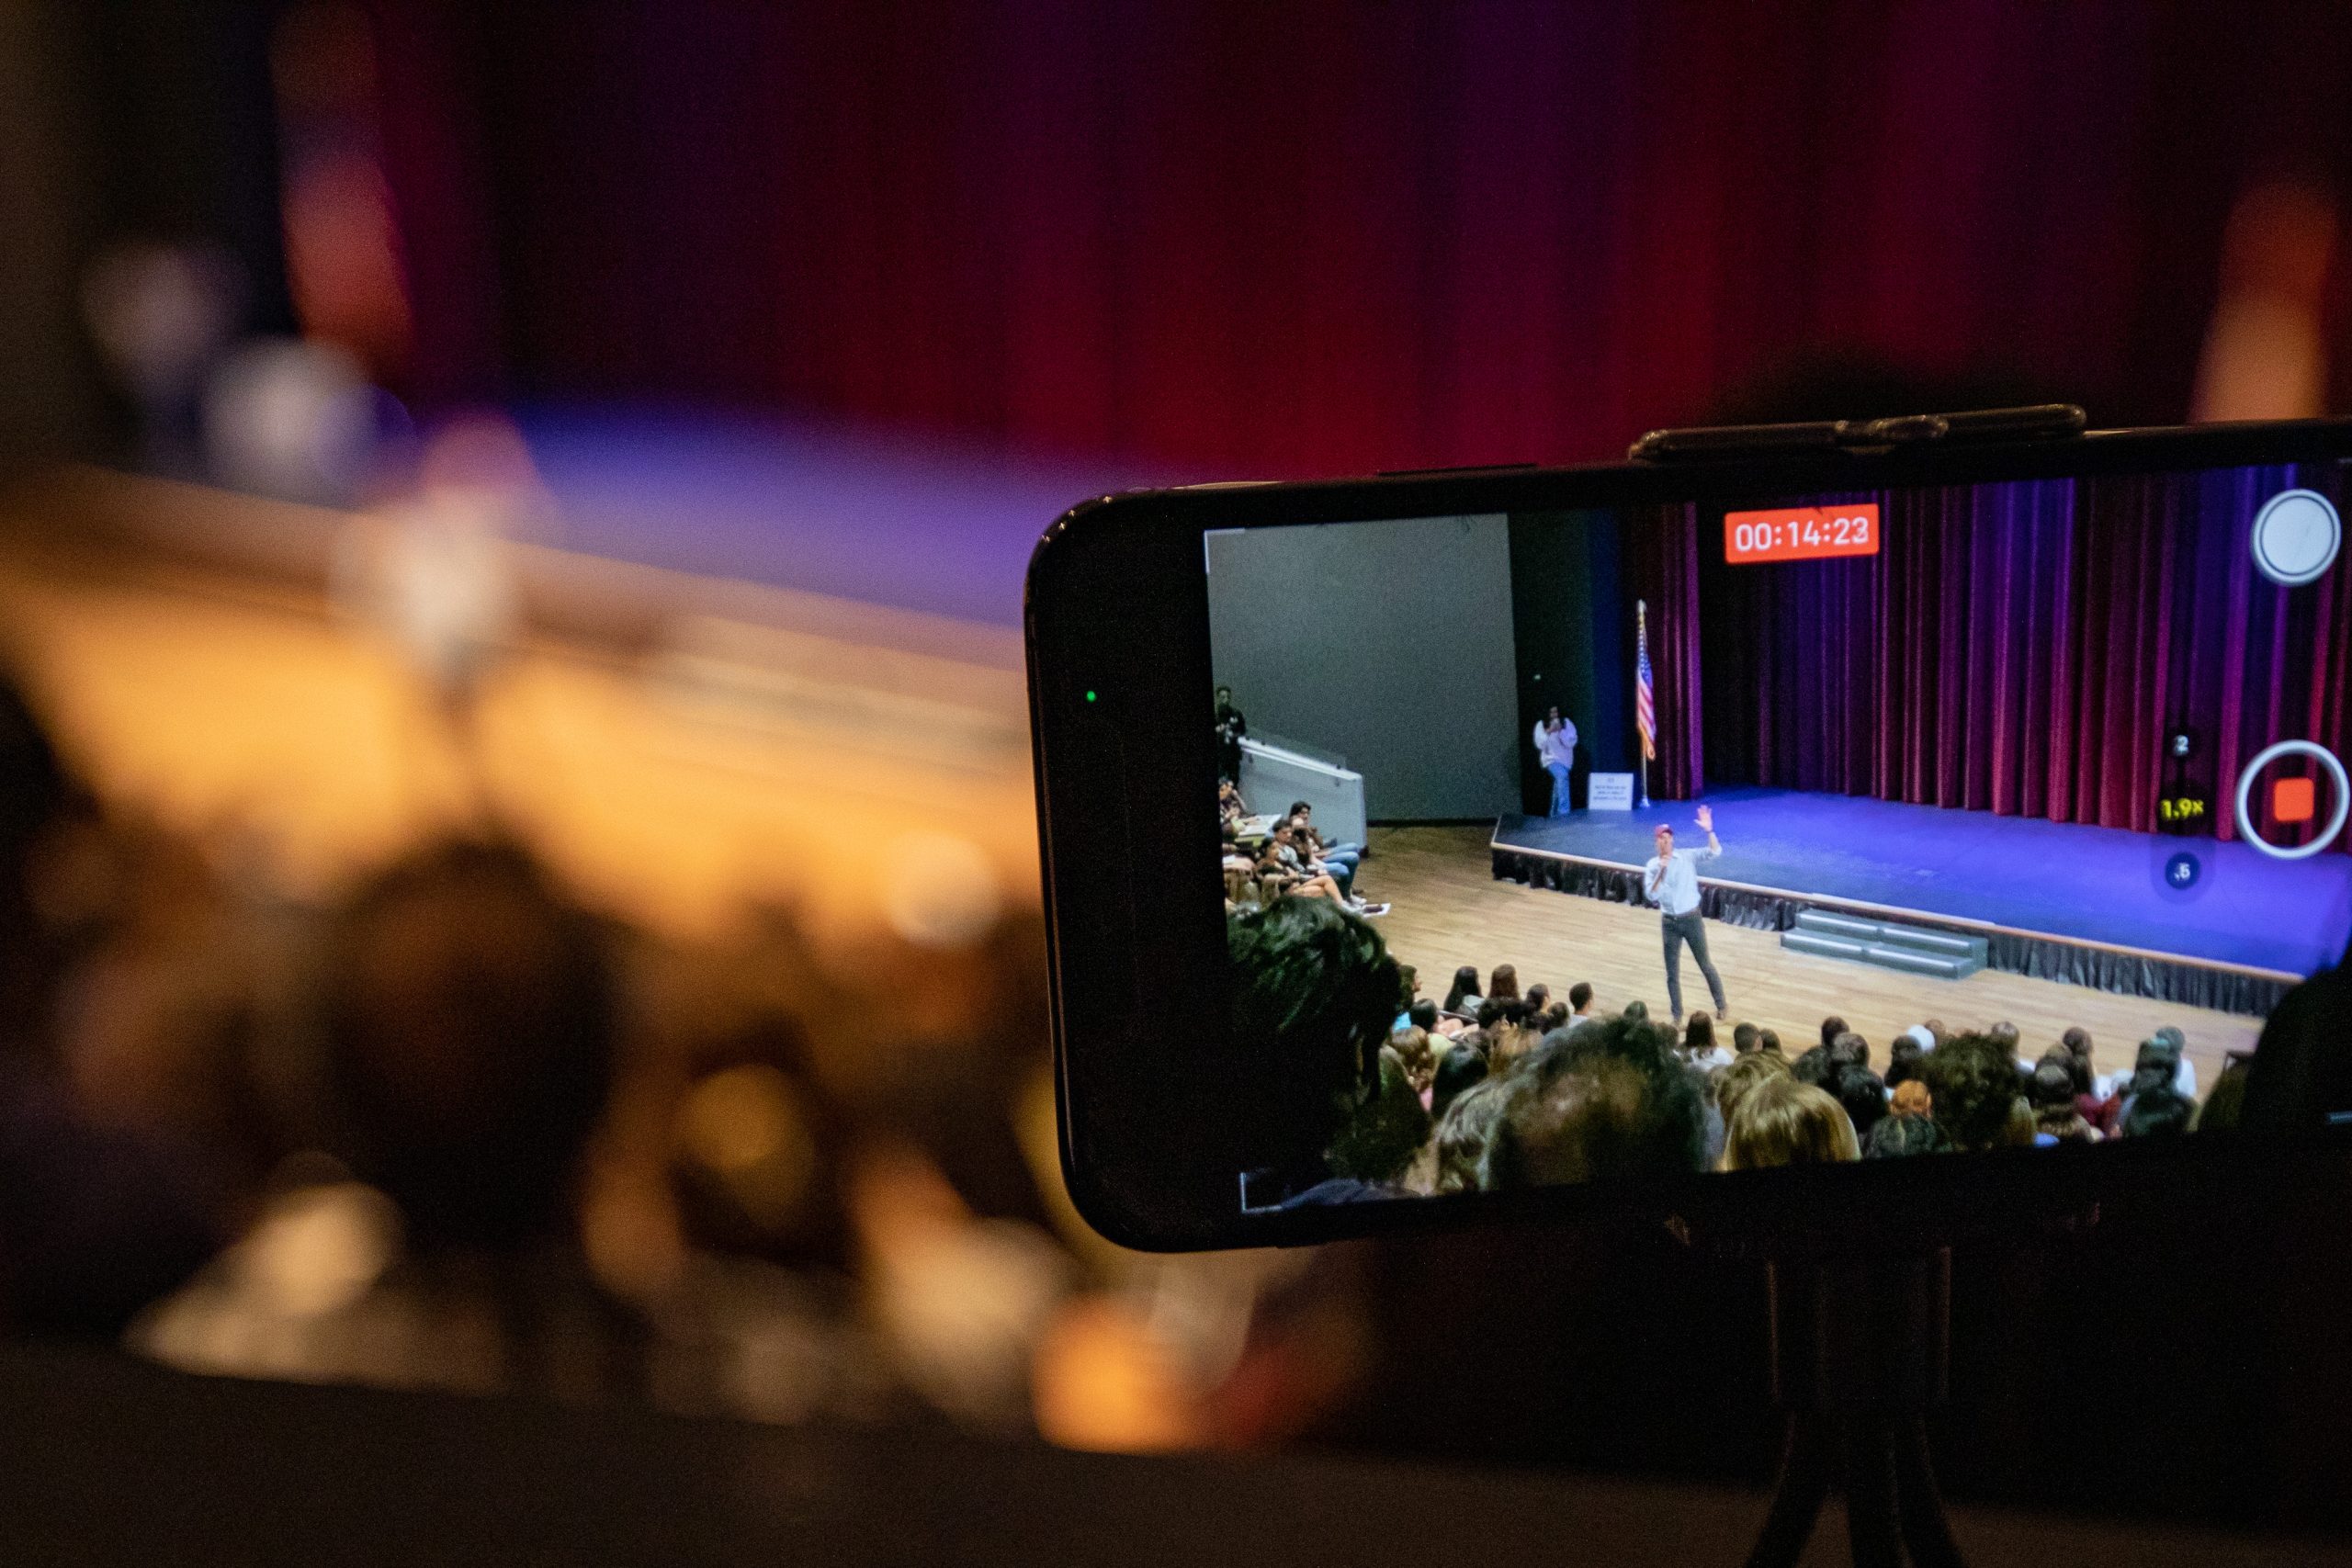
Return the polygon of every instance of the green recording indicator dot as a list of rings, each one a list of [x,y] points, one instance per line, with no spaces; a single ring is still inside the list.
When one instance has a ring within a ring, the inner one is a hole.
[[[1092,689],[1088,689],[1084,694],[1085,702],[1091,703],[1097,702],[1097,692]]]

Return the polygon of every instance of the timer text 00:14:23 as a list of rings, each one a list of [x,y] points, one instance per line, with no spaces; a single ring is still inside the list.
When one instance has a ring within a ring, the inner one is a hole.
[[[1878,554],[1880,533],[1879,507],[1873,502],[1828,506],[1728,513],[1724,520],[1725,559],[1734,564],[1865,556]]]

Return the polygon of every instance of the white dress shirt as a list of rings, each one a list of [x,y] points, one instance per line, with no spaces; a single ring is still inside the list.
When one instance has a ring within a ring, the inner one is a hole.
[[[1644,889],[1667,916],[1679,916],[1697,910],[1700,903],[1697,865],[1720,855],[1720,844],[1712,844],[1702,848],[1675,851],[1669,862],[1653,856],[1645,865]]]

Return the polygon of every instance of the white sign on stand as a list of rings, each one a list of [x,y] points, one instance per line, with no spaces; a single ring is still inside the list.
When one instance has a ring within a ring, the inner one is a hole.
[[[1621,811],[1629,812],[1634,809],[1634,775],[1629,773],[1595,773],[1589,776],[1589,808],[1594,810]]]

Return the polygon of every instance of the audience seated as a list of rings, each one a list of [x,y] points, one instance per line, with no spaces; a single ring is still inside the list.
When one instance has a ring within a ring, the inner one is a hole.
[[[1480,1190],[1487,1146],[1507,1100],[1506,1083],[1499,1076],[1489,1076],[1469,1086],[1453,1100],[1436,1132],[1437,1159],[1433,1190],[1441,1194]]]
[[[1714,1088],[1719,1109],[1727,1122],[1736,1116],[1740,1100],[1755,1087],[1771,1078],[1790,1076],[1791,1066],[1781,1055],[1760,1050],[1739,1057],[1714,1075]]]
[[[2027,1091],[2035,1114],[2038,1136],[2058,1143],[2085,1143],[2099,1141],[2101,1134],[2081,1112],[2076,1100],[2078,1058],[2063,1044],[2046,1051],[2035,1068]]]
[[[1436,1057],[1431,1037],[1427,1031],[1408,1025],[1405,1030],[1394,1032],[1388,1046],[1398,1057],[1416,1094],[1427,1104],[1434,1076]]]
[[[1728,1131],[1722,1168],[1738,1170],[1792,1165],[1850,1162],[1861,1157],[1854,1127],[1838,1100],[1823,1090],[1789,1075],[1768,1077],[1742,1099]]]
[[[1942,1043],[1928,1060],[1926,1077],[1936,1121],[1952,1149],[1972,1153],[2031,1142],[2033,1121],[2021,1091],[2019,1067],[2008,1045],[1990,1032],[1959,1035]]]
[[[1730,1065],[1733,1054],[1717,1043],[1712,1017],[1706,1010],[1694,1010],[1687,1021],[1682,1048],[1690,1066],[1704,1073]]]
[[[1858,1138],[1867,1139],[1888,1111],[1888,1091],[1883,1079],[1866,1066],[1850,1064],[1839,1068],[1827,1087],[1849,1116]]]
[[[1489,1076],[1489,1066],[1485,1053],[1473,1045],[1456,1044],[1445,1051],[1435,1070],[1430,1108],[1433,1118],[1442,1122],[1450,1108],[1460,1096]]]
[[[1933,1119],[1931,1096],[1923,1079],[1912,1077],[1893,1089],[1887,1113],[1871,1132],[1865,1148],[1866,1158],[1897,1157],[1941,1152],[1949,1146],[1941,1129]]]
[[[1955,1034],[1933,1019],[1894,1036],[1883,1078],[1872,1067],[1870,1043],[1837,1014],[1822,1020],[1816,1043],[1791,1062],[1776,1031],[1743,1021],[1724,1043],[1711,1012],[1694,1011],[1679,1037],[1651,1022],[1646,1001],[1632,998],[1614,1017],[1599,1013],[1590,982],[1575,981],[1557,1003],[1544,982],[1521,987],[1513,964],[1492,969],[1483,993],[1476,965],[1457,969],[1443,1007],[1423,999],[1397,1018],[1359,1095],[1344,1105],[1310,1202],[1402,1191],[1498,1190],[1641,1174],[1845,1161],[2098,1141],[2110,1124],[2128,1136],[2161,1136],[2233,1129],[2246,1074],[2225,1075],[2207,1112],[2178,1089],[2182,1040],[2177,1030],[2160,1030],[2142,1045],[2133,1073],[2100,1095],[2087,1032],[2074,1028],[2031,1065],[2018,1058],[2019,1030],[2007,1021]]]
[[[1675,1058],[1670,1033],[1641,1021],[1622,1020],[1552,1037],[1500,1082],[1504,1101],[1485,1151],[1480,1183],[1490,1190],[1502,1190],[1596,1179],[1622,1180],[1684,1174],[1704,1168],[1705,1134],[1702,1103],[1688,1071]]]
[[[1465,965],[1457,969],[1442,1006],[1442,1011],[1463,1016],[1471,1016],[1483,999],[1482,987],[1478,970],[1473,966]]]

